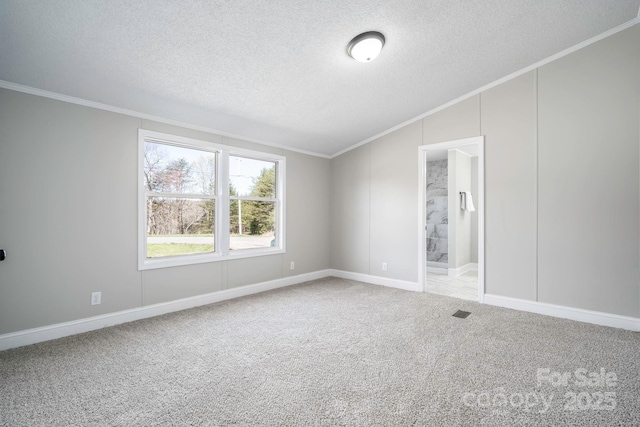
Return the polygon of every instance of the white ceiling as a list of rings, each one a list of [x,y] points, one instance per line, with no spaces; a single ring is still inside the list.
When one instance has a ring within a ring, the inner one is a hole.
[[[217,130],[224,133],[330,156],[498,79],[637,17],[640,0],[228,0],[197,1],[193,0],[1,0],[0,5],[0,80],[97,102]],[[359,33],[376,29],[384,34],[387,42],[380,56],[372,63],[362,64],[346,56],[346,43]]]

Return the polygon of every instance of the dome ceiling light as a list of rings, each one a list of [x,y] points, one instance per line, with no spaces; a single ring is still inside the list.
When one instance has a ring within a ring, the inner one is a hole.
[[[385,39],[384,35],[376,31],[370,31],[361,34],[352,39],[347,46],[347,52],[351,57],[360,62],[369,62],[376,58],[380,53],[385,43]]]

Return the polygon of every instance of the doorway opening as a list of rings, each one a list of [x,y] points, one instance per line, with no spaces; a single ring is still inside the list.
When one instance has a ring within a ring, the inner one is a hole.
[[[483,302],[484,292],[484,136],[426,145],[419,147],[420,172],[419,193],[419,280],[423,291]]]

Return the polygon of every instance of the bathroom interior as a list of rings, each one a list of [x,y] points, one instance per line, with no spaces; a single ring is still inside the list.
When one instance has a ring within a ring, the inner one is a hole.
[[[476,209],[478,189],[478,151],[477,144],[448,150],[429,150],[427,154],[426,183],[426,260],[427,268],[425,291],[470,300],[478,300],[478,214]]]

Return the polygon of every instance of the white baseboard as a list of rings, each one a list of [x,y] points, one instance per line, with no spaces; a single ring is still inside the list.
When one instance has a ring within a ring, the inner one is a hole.
[[[439,268],[444,268],[444,269],[448,268],[448,262],[429,261],[427,261],[426,265],[428,266],[426,267]]]
[[[411,291],[421,292],[422,290],[418,282],[413,282],[375,276],[361,273],[357,273],[339,270],[330,270],[332,276],[347,279],[360,281],[372,284],[396,288]]]
[[[41,327],[0,335],[0,351],[77,334],[142,319],[231,299],[252,294],[331,276],[334,270],[321,270],[315,272],[282,278],[265,282],[224,290],[202,295],[116,312],[88,318]]]
[[[454,277],[459,276],[469,271],[478,271],[478,264],[476,263],[470,263],[458,268],[449,268],[448,271],[448,275]]]
[[[485,304],[529,312],[582,322],[640,332],[640,319],[631,317],[576,308],[545,303],[525,300],[494,295],[484,294],[484,301]]]
[[[196,296],[93,317],[0,335],[0,351],[77,334],[142,319],[253,294],[331,276],[417,292],[421,291],[419,283],[333,269],[328,269],[239,287]],[[640,332],[640,319],[636,318],[569,307],[486,294],[483,299],[485,304],[606,326]]]

